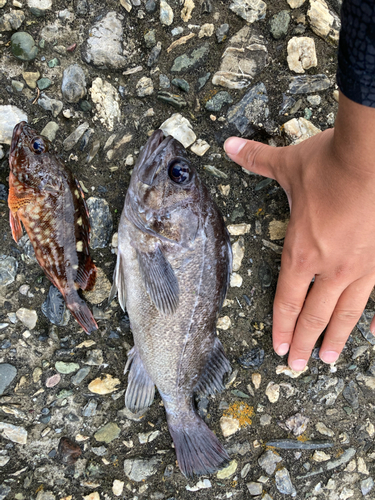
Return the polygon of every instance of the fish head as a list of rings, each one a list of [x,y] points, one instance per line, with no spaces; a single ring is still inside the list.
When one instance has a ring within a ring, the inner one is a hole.
[[[177,241],[182,244],[187,243],[194,238],[199,222],[199,207],[201,199],[201,183],[196,171],[190,160],[184,147],[181,143],[171,136],[164,138],[162,130],[157,130],[152,135],[143,149],[133,171],[132,178],[127,197],[131,206],[131,214],[130,219],[142,230],[170,241]]]
[[[29,125],[24,120],[14,127],[9,158],[10,169],[15,176],[21,183],[29,185],[39,185],[43,176],[43,170],[45,170],[45,164],[50,161],[50,155],[51,143],[47,138],[39,134]]]

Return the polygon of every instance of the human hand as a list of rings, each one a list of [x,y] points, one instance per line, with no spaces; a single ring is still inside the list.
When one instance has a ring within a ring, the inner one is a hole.
[[[287,194],[291,211],[290,222],[287,229],[273,311],[273,343],[275,351],[280,355],[285,355],[289,350],[288,365],[297,372],[303,370],[318,337],[327,326],[319,357],[328,364],[336,361],[344,346],[347,339],[362,313],[375,282],[375,156],[372,150],[375,137],[375,110],[355,103],[340,94],[340,104],[335,129],[329,129],[297,145],[280,148],[275,148],[259,143],[238,138],[229,138],[225,144],[225,150],[230,158],[248,170],[277,180]],[[373,318],[370,331],[375,332],[375,322]],[[309,292],[309,287],[313,278],[314,282]]]

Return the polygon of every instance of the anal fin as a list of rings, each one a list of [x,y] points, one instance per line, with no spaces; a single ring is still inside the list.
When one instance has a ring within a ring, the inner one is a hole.
[[[9,218],[11,229],[12,235],[15,242],[18,243],[19,239],[22,237],[23,233],[21,222],[17,214],[13,214],[11,210],[9,213]]]
[[[118,249],[118,253],[117,258],[116,265],[113,277],[113,283],[108,300],[109,304],[118,293],[118,300],[121,307],[125,312],[126,295],[126,291],[125,280],[123,265],[123,257],[119,248]]]
[[[155,386],[145,369],[136,347],[133,347],[128,354],[128,360],[125,368],[125,372],[130,368],[128,379],[128,385],[125,396],[125,405],[131,412],[136,413],[150,406],[153,401],[155,392]]]
[[[216,336],[213,347],[203,372],[197,384],[194,389],[194,392],[203,395],[212,395],[223,390],[224,389],[223,380],[224,375],[231,372],[231,367],[229,362],[225,355],[223,347],[219,339]]]

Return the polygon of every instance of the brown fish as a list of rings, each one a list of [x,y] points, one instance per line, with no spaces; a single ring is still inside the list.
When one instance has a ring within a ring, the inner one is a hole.
[[[182,145],[172,137],[163,138],[163,134],[159,129],[150,138],[141,153],[132,175],[118,232],[119,242],[112,297],[117,289],[120,305],[128,311],[135,344],[129,355],[125,370],[130,369],[125,400],[128,409],[137,412],[149,406],[153,401],[155,384],[165,405],[169,430],[173,439],[180,469],[186,476],[213,473],[227,463],[229,457],[219,440],[197,414],[194,404],[193,394],[212,394],[223,389],[222,378],[231,368],[216,333],[216,323],[227,289],[231,267],[231,249],[228,235],[221,214],[189,161]]]
[[[9,159],[10,168],[8,205],[10,209],[10,222],[13,238],[17,243],[22,235],[21,221],[34,248],[37,260],[47,276],[62,294],[69,310],[86,332],[90,333],[98,328],[96,322],[86,303],[78,294],[78,289],[89,290],[94,286],[96,277],[96,268],[89,254],[89,243],[90,227],[87,206],[79,183],[72,174],[50,150],[51,145],[48,139],[40,135],[25,122],[21,122],[14,128]]]

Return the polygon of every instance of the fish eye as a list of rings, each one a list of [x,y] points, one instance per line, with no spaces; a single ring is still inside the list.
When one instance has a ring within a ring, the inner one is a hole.
[[[170,164],[168,168],[168,175],[172,181],[178,184],[186,184],[191,180],[192,176],[192,172],[189,164],[185,160],[181,159],[174,159]]]
[[[43,140],[43,139],[37,137],[32,140],[32,147],[35,153],[39,154],[43,153],[46,149],[46,146]]]

